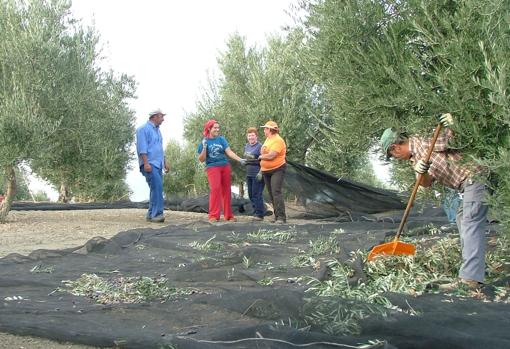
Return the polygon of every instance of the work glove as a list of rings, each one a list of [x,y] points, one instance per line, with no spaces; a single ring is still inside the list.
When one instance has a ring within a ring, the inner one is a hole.
[[[242,158],[239,160],[239,163],[244,166],[247,164],[247,160]]]
[[[254,160],[256,159],[254,155],[251,153],[244,153],[245,158],[248,160]]]
[[[202,140],[202,144],[204,150],[205,149],[207,148],[207,138],[204,137]]]
[[[439,121],[445,128],[450,127],[454,124],[453,118],[451,114],[449,113],[444,113],[446,114],[442,114],[439,118]]]
[[[428,163],[422,160],[419,160],[414,166],[414,170],[419,174],[423,174],[427,173],[430,167],[431,163],[430,160]]]
[[[262,182],[263,178],[262,172],[260,171],[259,171],[256,176],[256,180],[259,182]]]

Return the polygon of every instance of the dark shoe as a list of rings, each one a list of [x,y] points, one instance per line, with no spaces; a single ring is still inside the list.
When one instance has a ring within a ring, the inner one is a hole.
[[[457,280],[453,282],[441,285],[438,286],[439,290],[447,291],[451,291],[457,289],[465,289],[473,291],[481,290],[484,284],[474,280],[460,278],[460,279]]]
[[[164,215],[159,215],[157,216],[156,216],[150,219],[151,222],[154,223],[162,223],[166,220],[165,219]]]
[[[149,222],[151,221],[151,218],[148,216],[146,216],[145,219],[148,223]]]

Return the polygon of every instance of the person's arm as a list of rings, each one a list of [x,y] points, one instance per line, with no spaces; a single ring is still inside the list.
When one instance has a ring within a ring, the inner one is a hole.
[[[137,130],[136,135],[137,154],[143,162],[144,171],[146,172],[150,172],[152,171],[152,167],[149,162],[148,159],[147,155],[148,149],[148,145],[147,138],[144,131],[146,129],[142,128],[141,128]]]
[[[261,160],[272,160],[274,159],[283,152],[285,148],[285,144],[282,138],[278,139],[269,146],[271,147],[266,147],[266,148],[268,152],[260,155],[259,158]]]
[[[144,171],[149,173],[152,172],[152,167],[149,162],[148,159],[147,154],[143,153],[139,155],[143,162]]]
[[[454,134],[451,128],[455,123],[453,117],[450,113],[443,113],[439,118],[439,122],[442,124],[444,131],[438,138],[435,144],[434,149],[435,152],[440,152],[448,150],[448,144],[449,140],[453,138]]]
[[[275,151],[272,150],[268,152],[270,153],[262,154],[259,157],[260,160],[273,160],[279,154]]]
[[[166,160],[166,158],[164,158],[164,165],[165,173],[168,173],[170,171],[170,167]]]
[[[434,177],[429,174],[428,171],[432,163],[432,161],[425,162],[425,161],[421,159],[414,163],[412,164],[413,168],[417,175],[417,180],[420,180],[420,186],[425,187],[427,188],[431,186],[434,180]]]
[[[205,137],[202,141],[202,148],[200,153],[199,154],[198,159],[200,162],[204,162],[206,160],[207,148],[207,141]]]
[[[449,146],[449,144],[448,146],[449,140],[453,138],[453,132],[450,128],[446,128],[438,137],[434,146],[434,152],[442,152],[448,150]],[[429,145],[430,147],[430,144],[431,140],[428,140]]]
[[[420,186],[427,188],[431,187],[432,184],[434,180],[434,178],[427,173],[423,173],[421,177]]]
[[[228,147],[225,149],[225,153],[228,157],[241,163],[246,162],[246,160],[241,158],[230,149],[230,147]]]

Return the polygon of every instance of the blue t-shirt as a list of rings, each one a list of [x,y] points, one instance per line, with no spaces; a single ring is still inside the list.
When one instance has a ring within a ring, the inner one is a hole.
[[[161,133],[159,127],[156,127],[152,122],[148,121],[136,130],[136,141],[137,153],[139,160],[139,167],[143,166],[143,161],[140,155],[145,154],[147,155],[148,161],[151,165],[159,169],[163,169],[164,165],[164,157],[163,142]]]
[[[219,136],[214,138],[207,138],[206,164],[206,167],[212,167],[223,166],[228,164],[228,160],[225,151],[229,146],[227,140],[223,136]],[[198,147],[198,154],[202,153],[202,143],[200,143]]]
[[[261,161],[257,160],[261,153],[262,144],[258,142],[252,145],[248,143],[245,146],[244,152],[244,156],[247,160],[246,171],[246,175],[249,177],[255,177],[260,170],[260,162]]]

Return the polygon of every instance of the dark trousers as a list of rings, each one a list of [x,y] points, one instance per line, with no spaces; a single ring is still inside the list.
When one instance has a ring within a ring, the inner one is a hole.
[[[248,195],[252,204],[254,211],[254,215],[258,217],[264,217],[265,211],[263,200],[263,192],[265,185],[264,181],[257,181],[256,177],[248,176],[246,178],[248,190]]]
[[[280,167],[274,170],[268,171],[263,171],[263,176],[265,184],[267,187],[270,199],[273,205],[274,212],[276,220],[281,220],[286,221],[285,207],[282,189],[286,168],[286,163]]]

